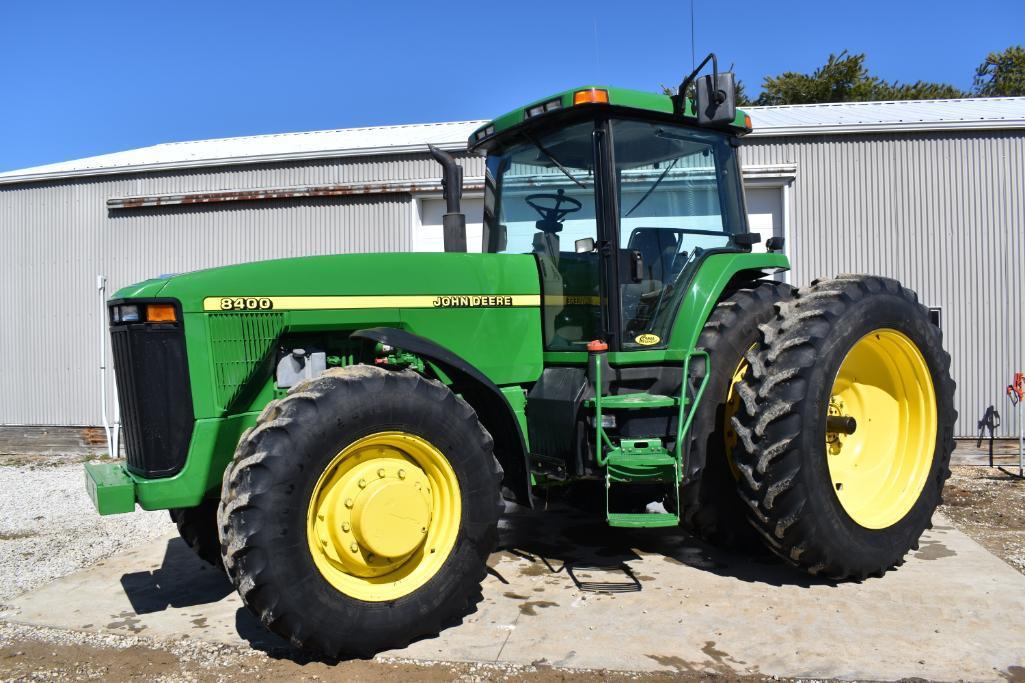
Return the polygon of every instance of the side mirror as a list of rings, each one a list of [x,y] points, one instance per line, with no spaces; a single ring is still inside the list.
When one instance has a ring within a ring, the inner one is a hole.
[[[784,248],[784,238],[781,236],[772,236],[765,241],[766,249],[770,252],[781,252]]]
[[[581,254],[592,253],[595,249],[595,240],[590,237],[578,239],[574,243],[576,254]]]
[[[736,115],[736,97],[735,78],[733,72],[716,73],[698,78],[696,82],[696,106],[699,125],[727,123],[732,123]]]

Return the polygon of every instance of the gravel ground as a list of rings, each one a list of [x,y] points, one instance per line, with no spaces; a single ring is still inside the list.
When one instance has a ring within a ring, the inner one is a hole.
[[[955,526],[1020,572],[1025,574],[1025,481],[1017,476],[1017,467],[997,468],[974,466],[952,467],[952,475],[944,489],[944,503],[940,509]]]
[[[0,458],[0,490],[6,492],[0,498],[0,610],[14,596],[87,566],[101,559],[174,530],[166,511],[148,512],[100,517],[95,511],[85,489],[81,462],[68,463],[67,457],[21,457]]]

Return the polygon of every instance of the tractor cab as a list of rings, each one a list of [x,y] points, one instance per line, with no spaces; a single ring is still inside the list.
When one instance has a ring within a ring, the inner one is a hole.
[[[750,131],[750,119],[733,106],[732,74],[714,75],[697,93],[714,91],[715,81],[723,84],[722,101],[716,104],[714,94],[696,104],[688,99],[613,88],[590,86],[564,92],[514,111],[478,129],[470,138],[470,149],[487,153],[482,245],[485,252],[536,254],[542,283],[545,352],[582,352],[593,339],[606,340],[614,351],[667,348],[672,323],[688,281],[707,255],[732,251],[749,252],[755,237],[748,232],[736,143],[737,137]]]

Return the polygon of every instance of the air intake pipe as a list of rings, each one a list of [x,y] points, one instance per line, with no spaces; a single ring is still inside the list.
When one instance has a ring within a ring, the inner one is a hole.
[[[455,161],[452,155],[432,145],[428,145],[431,155],[443,168],[442,187],[446,205],[446,212],[443,217],[443,235],[445,252],[466,252],[467,248],[466,235],[466,222],[465,215],[461,212],[460,203],[462,193],[463,175],[463,169]]]

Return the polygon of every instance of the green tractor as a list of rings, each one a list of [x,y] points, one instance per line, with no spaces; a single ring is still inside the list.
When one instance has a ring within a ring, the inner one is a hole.
[[[594,86],[560,92],[503,115],[473,132],[467,149],[487,156],[481,253],[467,253],[465,219],[460,212],[461,170],[450,155],[432,148],[445,173],[444,252],[316,256],[237,265],[150,280],[120,290],[108,305],[127,460],[86,464],[86,485],[100,515],[166,508],[197,555],[224,569],[245,603],[269,629],[299,646],[331,656],[367,655],[436,633],[474,607],[507,497],[529,507],[553,489],[586,481],[611,527],[682,527],[710,541],[741,546],[755,539],[795,567],[840,581],[878,575],[901,563],[928,525],[940,498],[953,446],[953,386],[940,332],[912,291],[883,276],[845,275],[795,290],[779,277],[790,265],[777,238],[755,251],[759,236],[749,230],[737,149],[752,123],[735,105],[732,73],[700,75],[707,58],[673,96]]]

